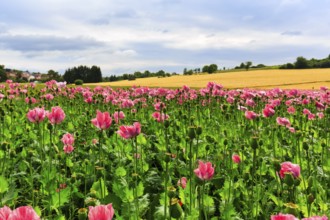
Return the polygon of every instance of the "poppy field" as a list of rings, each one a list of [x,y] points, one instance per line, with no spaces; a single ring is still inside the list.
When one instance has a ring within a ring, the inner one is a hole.
[[[202,89],[192,89],[187,86],[177,89],[134,87],[124,89],[107,87],[68,87],[65,83],[50,81],[41,88],[32,83],[24,85],[8,81],[0,86],[0,220],[35,219],[78,220],[129,219],[219,219],[228,220],[269,219],[274,220],[285,219],[326,220],[330,214],[330,110],[330,90],[324,86],[318,90],[278,89],[259,90],[251,89],[226,89],[221,85],[210,82]]]

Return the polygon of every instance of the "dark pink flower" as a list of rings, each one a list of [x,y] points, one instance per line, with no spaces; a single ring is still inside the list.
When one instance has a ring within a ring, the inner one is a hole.
[[[10,215],[12,212],[12,211],[9,207],[5,206],[1,208],[0,209],[0,220],[7,220]]]
[[[320,217],[322,216],[314,216],[310,217],[301,219],[304,220],[328,220],[328,217],[324,216]]]
[[[47,116],[51,124],[59,124],[64,120],[66,115],[65,114],[61,107],[57,106],[51,108],[51,112],[49,112]]]
[[[112,206],[112,203],[111,203],[107,205],[103,205],[95,206],[96,207],[89,206],[89,211],[88,216],[89,220],[112,220],[112,219],[114,215],[114,210]]]
[[[279,174],[282,179],[284,178],[286,173],[291,174],[292,174],[294,178],[298,178],[300,175],[300,166],[296,164],[294,164],[290,162],[283,162],[281,165],[280,174]]]
[[[258,117],[258,114],[254,113],[256,112],[250,111],[245,111],[245,117],[250,120],[252,120]]]
[[[141,126],[139,122],[134,122],[132,126],[120,126],[118,131],[117,132],[122,138],[127,139],[133,138],[137,136],[141,133]]]
[[[278,213],[280,214],[274,215],[271,216],[271,220],[300,220],[293,215],[289,214],[284,214]]]
[[[97,110],[97,114],[96,118],[92,119],[91,121],[93,125],[102,130],[108,129],[111,126],[112,122],[112,118],[110,116],[109,112],[106,112],[102,113],[101,111]]]
[[[195,175],[202,180],[208,180],[212,179],[212,178],[214,174],[214,167],[212,167],[212,163],[210,162],[203,163],[202,161],[199,161],[199,165],[197,169],[194,170]]]
[[[263,116],[266,117],[270,117],[274,115],[275,114],[275,110],[272,108],[268,106],[266,106],[263,110]]]
[[[46,110],[45,112],[44,108],[39,108],[37,107],[33,109],[28,111],[27,116],[28,120],[33,123],[39,123],[43,121],[46,116]]]
[[[40,218],[37,214],[32,207],[28,206],[22,206],[18,208],[14,209],[8,218],[6,219],[9,220],[40,220]]]
[[[322,103],[317,101],[316,100],[315,105],[318,110],[324,110],[325,109],[325,105]]]
[[[290,114],[294,114],[296,110],[295,109],[293,106],[289,106],[291,107],[288,107],[287,112]]]
[[[67,134],[64,134],[61,140],[62,141],[64,145],[73,145],[74,141],[74,136],[71,134],[69,133],[65,133]]]
[[[237,154],[233,154],[232,157],[232,161],[235,163],[239,164],[241,161],[241,159],[239,155]]]
[[[287,118],[283,117],[284,118],[280,117],[277,117],[276,120],[279,125],[283,126],[290,127],[291,123],[290,122]]]
[[[187,180],[187,178],[185,177],[183,177],[179,179],[177,183],[177,186],[181,186],[184,190],[186,188]]]

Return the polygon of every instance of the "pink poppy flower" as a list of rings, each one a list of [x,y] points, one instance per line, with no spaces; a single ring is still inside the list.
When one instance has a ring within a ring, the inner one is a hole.
[[[96,207],[89,206],[89,211],[88,216],[89,220],[112,220],[112,219],[114,215],[114,210],[112,206],[112,203],[111,203],[107,205],[103,205],[95,206]]]
[[[186,188],[187,180],[187,178],[185,177],[183,177],[179,179],[177,183],[177,186],[181,186],[184,190]]]
[[[71,145],[64,145],[63,150],[65,153],[70,154],[74,149],[75,148]]]
[[[274,115],[275,114],[275,110],[273,108],[266,106],[263,110],[263,116],[267,118],[268,117],[270,117]]]
[[[303,113],[304,115],[308,115],[311,114],[310,110],[309,110],[305,108],[304,110],[303,108]]]
[[[73,145],[74,141],[74,136],[71,134],[69,133],[65,133],[67,134],[64,134],[61,140],[62,141],[64,145]]]
[[[103,130],[107,129],[111,126],[112,122],[112,118],[110,116],[109,112],[106,112],[102,113],[101,111],[97,110],[97,114],[96,118],[95,118],[91,120],[92,124],[101,130]]]
[[[44,108],[39,108],[37,107],[33,109],[28,111],[27,116],[28,120],[33,123],[39,123],[43,121],[46,116],[46,110],[45,112]]]
[[[152,115],[153,118],[157,120],[157,122],[163,122],[169,118],[170,117],[166,114],[158,112],[154,112]]]
[[[1,208],[0,209],[0,220],[7,220],[10,215],[12,212],[12,211],[9,207],[5,206]]]
[[[117,125],[118,124],[120,119],[124,119],[125,118],[125,114],[121,111],[120,112],[116,111],[113,115],[115,121]]]
[[[316,100],[315,105],[318,110],[322,110],[325,109],[325,105],[322,103],[317,101]]]
[[[37,214],[32,207],[28,206],[22,206],[18,208],[14,209],[7,219],[8,220],[40,220],[40,218]]]
[[[294,178],[298,178],[300,175],[300,166],[296,164],[294,164],[290,162],[283,162],[281,165],[280,173],[280,177],[283,179],[284,178],[286,173],[290,173],[292,174]]]
[[[241,159],[239,155],[237,154],[233,154],[232,157],[232,161],[235,163],[239,164],[241,161]]]
[[[197,169],[194,170],[195,175],[202,180],[208,180],[212,179],[212,178],[214,174],[214,167],[212,167],[212,163],[210,162],[203,163],[202,161],[199,161],[199,165]]]
[[[281,118],[282,117],[277,117],[276,120],[279,125],[289,127],[291,125],[290,121],[286,118],[285,117]]]
[[[289,106],[291,107],[288,107],[287,112],[290,114],[294,114],[296,110],[295,109],[293,106]]]
[[[120,126],[118,131],[117,132],[121,137],[125,139],[129,139],[133,138],[137,136],[141,133],[141,126],[139,122],[134,122],[132,126]]]
[[[293,215],[289,214],[285,214],[279,213],[280,214],[274,215],[271,216],[271,220],[300,220],[297,218]]]
[[[57,106],[51,108],[51,112],[49,112],[47,116],[51,124],[59,124],[64,120],[66,115],[65,114],[61,107]]]
[[[254,113],[256,112],[251,111],[247,111],[245,112],[245,116],[248,120],[252,120],[258,117],[258,114]]]
[[[328,217],[324,216],[320,217],[322,216],[314,216],[310,217],[301,219],[304,220],[328,220]]]

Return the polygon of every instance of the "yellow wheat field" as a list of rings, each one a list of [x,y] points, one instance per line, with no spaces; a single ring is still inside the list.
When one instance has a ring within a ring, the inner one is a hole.
[[[116,87],[138,86],[159,87],[182,87],[182,85],[186,85],[190,87],[198,88],[205,87],[208,82],[215,82],[221,84],[226,88],[230,89],[239,88],[251,88],[264,89],[277,88],[288,89],[292,88],[303,89],[318,89],[322,86],[326,86],[330,88],[330,69],[315,69],[293,70],[280,70],[254,70],[235,72],[229,72],[213,74],[206,74],[186,76],[179,75],[163,78],[154,77],[148,78],[138,79],[131,81],[127,81],[127,80],[115,82],[92,84],[85,84],[88,85],[115,86]]]

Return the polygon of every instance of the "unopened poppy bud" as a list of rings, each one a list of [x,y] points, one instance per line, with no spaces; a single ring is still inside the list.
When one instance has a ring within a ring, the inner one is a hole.
[[[171,200],[171,204],[169,208],[171,218],[177,219],[181,218],[183,211],[179,203],[179,200],[176,198],[172,198]]]
[[[78,219],[81,220],[86,220],[87,218],[87,209],[85,208],[82,208],[78,209]]]
[[[287,185],[291,187],[292,185],[293,187],[294,182],[294,178],[292,174],[290,173],[285,173],[284,181]]]
[[[192,126],[191,125],[188,129],[188,135],[191,140],[195,138],[196,136],[196,127]]]
[[[228,140],[226,138],[223,142],[223,143],[226,147],[228,144]]]
[[[164,123],[164,127],[167,128],[170,126],[170,122],[167,120],[165,120]]]
[[[303,149],[307,151],[309,147],[307,143],[308,142],[303,142]]]
[[[310,193],[307,198],[309,204],[312,204],[313,203],[315,199],[314,195]]]
[[[47,127],[48,130],[52,131],[53,127],[52,124],[48,124]]]
[[[202,127],[198,126],[196,130],[196,134],[199,135],[203,134],[202,133]]]
[[[301,179],[299,178],[295,178],[294,180],[294,184],[295,186],[299,186],[300,185]]]
[[[172,186],[171,186],[169,187],[168,188],[168,197],[173,198],[176,196],[176,188]]]
[[[251,143],[251,147],[254,149],[257,149],[258,147],[258,145],[257,138],[253,138]]]

